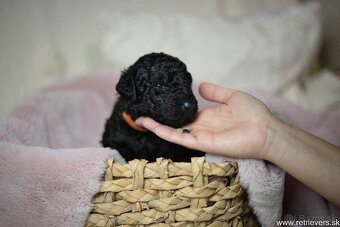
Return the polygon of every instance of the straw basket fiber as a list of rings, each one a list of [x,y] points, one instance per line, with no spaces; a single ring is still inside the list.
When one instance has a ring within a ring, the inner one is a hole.
[[[173,162],[169,160],[160,158],[155,162],[149,163],[145,160],[133,160],[127,164],[115,163],[112,158],[107,160],[107,168],[105,174],[105,179],[102,184],[99,193],[93,198],[93,209],[86,222],[85,227],[100,226],[143,226],[164,227],[168,226],[185,227],[195,226],[224,227],[257,226],[257,223],[246,200],[246,193],[239,183],[237,162],[213,163],[207,162],[203,157],[192,158],[191,163]]]

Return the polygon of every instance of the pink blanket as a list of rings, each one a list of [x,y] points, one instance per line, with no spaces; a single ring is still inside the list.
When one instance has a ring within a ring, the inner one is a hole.
[[[340,147],[340,107],[331,110],[319,113],[310,112],[279,98],[259,90],[256,91],[249,92],[266,103],[268,107],[282,119],[291,124],[301,128],[334,144]],[[282,219],[287,220],[302,220],[336,220],[340,221],[340,208],[330,203],[313,191],[290,176],[286,174],[285,184],[283,206],[283,212]],[[334,193],[340,193],[340,188],[334,188]],[[301,225],[305,227],[310,225]]]
[[[0,219],[0,226],[26,227],[35,226],[68,226],[72,227],[83,226],[87,216],[91,209],[91,198],[98,191],[105,168],[104,160],[110,157],[116,157],[116,161],[123,161],[118,152],[110,149],[101,148],[99,143],[105,119],[110,113],[113,103],[114,92],[112,88],[114,82],[112,77],[82,78],[70,83],[65,83],[48,88],[29,98],[11,112],[9,116],[0,122],[0,202],[1,206]]]
[[[99,143],[106,119],[110,115],[116,96],[114,88],[118,78],[111,75],[92,76],[94,75],[55,85],[45,89],[26,100],[12,111],[10,115],[0,122],[0,201],[1,205],[0,220],[0,226],[82,226],[91,207],[91,197],[98,191],[101,177],[104,171],[104,160],[109,157],[115,157],[117,161],[124,162],[115,150],[101,148]],[[339,215],[337,208],[331,206],[315,193],[307,189],[290,178],[286,183],[284,204],[282,200],[284,185],[284,173],[276,167],[259,160],[239,160],[241,184],[247,189],[249,196],[249,201],[263,226],[274,226],[277,219],[281,218],[283,204],[285,215]],[[284,119],[340,146],[340,132],[338,128],[340,116],[340,109],[318,115],[304,111],[271,95],[259,92],[253,93],[263,100]],[[200,108],[211,105],[200,100]]]

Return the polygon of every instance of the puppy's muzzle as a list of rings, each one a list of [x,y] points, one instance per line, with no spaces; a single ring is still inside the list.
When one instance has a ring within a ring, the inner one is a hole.
[[[193,108],[193,104],[189,102],[185,101],[186,102],[183,102],[182,106],[182,110],[189,110]]]
[[[189,101],[184,101],[182,104],[181,108],[183,109],[181,110],[188,111],[195,109],[195,104]]]

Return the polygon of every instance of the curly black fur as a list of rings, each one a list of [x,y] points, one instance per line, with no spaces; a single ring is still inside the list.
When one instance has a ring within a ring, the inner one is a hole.
[[[157,157],[162,157],[171,159],[174,161],[180,161],[189,162],[191,157],[202,156],[202,152],[190,150],[186,148],[163,140],[150,132],[139,132],[129,126],[122,118],[122,112],[128,112],[134,120],[141,116],[149,117],[163,124],[177,128],[181,127],[191,122],[194,118],[197,111],[197,101],[191,89],[192,79],[191,75],[187,70],[186,65],[177,58],[161,53],[152,53],[143,56],[134,64],[122,73],[116,88],[120,96],[114,107],[111,117],[107,120],[103,134],[102,143],[104,147],[110,147],[118,150],[127,162],[134,159],[145,159],[151,161],[155,161]]]

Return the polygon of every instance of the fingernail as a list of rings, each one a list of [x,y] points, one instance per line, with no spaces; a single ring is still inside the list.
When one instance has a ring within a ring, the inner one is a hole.
[[[144,118],[143,117],[139,117],[139,118],[135,120],[135,123],[141,126],[142,124],[141,123]]]

